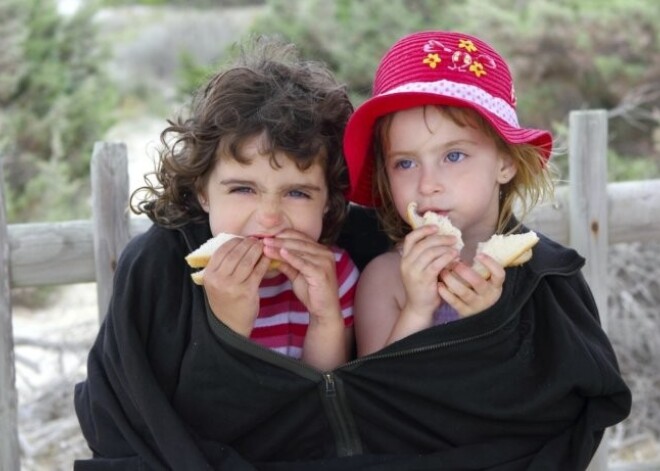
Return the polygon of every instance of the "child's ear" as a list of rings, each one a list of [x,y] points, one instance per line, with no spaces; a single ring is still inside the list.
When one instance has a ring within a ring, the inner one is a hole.
[[[210,209],[210,206],[208,202],[208,198],[206,196],[203,192],[198,192],[197,197],[198,201],[203,210],[208,213]]]
[[[500,154],[500,162],[497,180],[498,184],[505,184],[513,179],[517,172],[517,168],[512,157],[509,155],[504,155]]]

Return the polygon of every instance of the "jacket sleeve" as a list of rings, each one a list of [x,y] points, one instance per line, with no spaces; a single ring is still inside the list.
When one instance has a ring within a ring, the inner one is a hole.
[[[120,258],[114,281],[113,294],[108,311],[88,358],[87,380],[76,385],[74,399],[76,412],[84,436],[94,456],[90,459],[75,461],[74,470],[158,470],[181,469],[208,470],[212,469],[249,470],[255,469],[229,447],[216,443],[209,447],[196,438],[173,408],[170,400],[177,383],[182,356],[186,347],[194,304],[200,302],[199,293],[194,292],[190,283],[188,268],[182,262],[186,245],[178,232],[153,228],[131,241]]]

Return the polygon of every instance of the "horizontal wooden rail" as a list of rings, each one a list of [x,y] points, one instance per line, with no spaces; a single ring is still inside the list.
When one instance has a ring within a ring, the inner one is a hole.
[[[93,224],[91,220],[76,220],[57,223],[40,223],[10,224],[8,228],[10,252],[10,286],[15,287],[23,287],[92,282],[96,281],[93,239]],[[130,218],[130,233],[131,237],[143,232],[152,224],[147,218]]]
[[[10,260],[10,286],[17,287],[93,282],[96,278],[94,262],[93,225],[90,219],[55,223],[9,224],[8,229]],[[607,189],[609,204],[609,244],[624,242],[660,240],[660,179],[652,180],[609,183]],[[569,244],[568,189],[562,186],[557,192],[555,202],[538,206],[525,220],[529,226],[564,244]],[[130,218],[130,237],[145,231],[152,224],[147,218]]]

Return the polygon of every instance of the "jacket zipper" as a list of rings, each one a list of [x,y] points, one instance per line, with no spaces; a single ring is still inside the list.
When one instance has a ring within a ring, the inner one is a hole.
[[[337,454],[340,457],[362,454],[362,447],[360,438],[353,420],[353,416],[348,406],[340,380],[331,372],[326,372],[322,374],[323,380],[323,403],[329,423],[335,438],[335,446]]]
[[[321,377],[321,402],[327,419],[335,440],[335,453],[340,457],[361,454],[362,450],[361,440],[341,384],[341,380],[331,372],[322,372],[302,362],[287,356],[278,354],[263,346],[250,341],[232,330],[222,323],[210,313],[210,309],[207,305],[207,316],[212,330],[227,343],[262,360],[279,366],[287,370],[313,381],[318,381]]]

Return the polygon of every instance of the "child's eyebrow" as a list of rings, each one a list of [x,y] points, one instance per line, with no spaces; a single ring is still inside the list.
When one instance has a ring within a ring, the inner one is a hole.
[[[385,158],[389,159],[401,156],[407,157],[411,156],[416,155],[416,152],[403,149],[397,149],[395,150],[386,152],[385,154]]]
[[[315,192],[319,192],[321,191],[321,187],[317,185],[311,184],[302,184],[292,183],[294,184],[285,185],[285,188],[289,189],[306,190],[304,191]]]
[[[251,180],[231,179],[225,179],[218,182],[222,185],[251,185],[255,184],[255,182]]]
[[[459,139],[451,141],[450,141],[443,144],[442,147],[446,148],[459,146],[462,145],[479,145],[479,142],[469,139]]]
[[[321,191],[321,187],[317,185],[309,183],[291,183],[289,184],[283,185],[283,188],[288,189],[296,189],[308,191],[319,192]],[[225,179],[218,182],[222,185],[228,186],[233,185],[258,185],[255,181],[251,180],[235,179]]]

